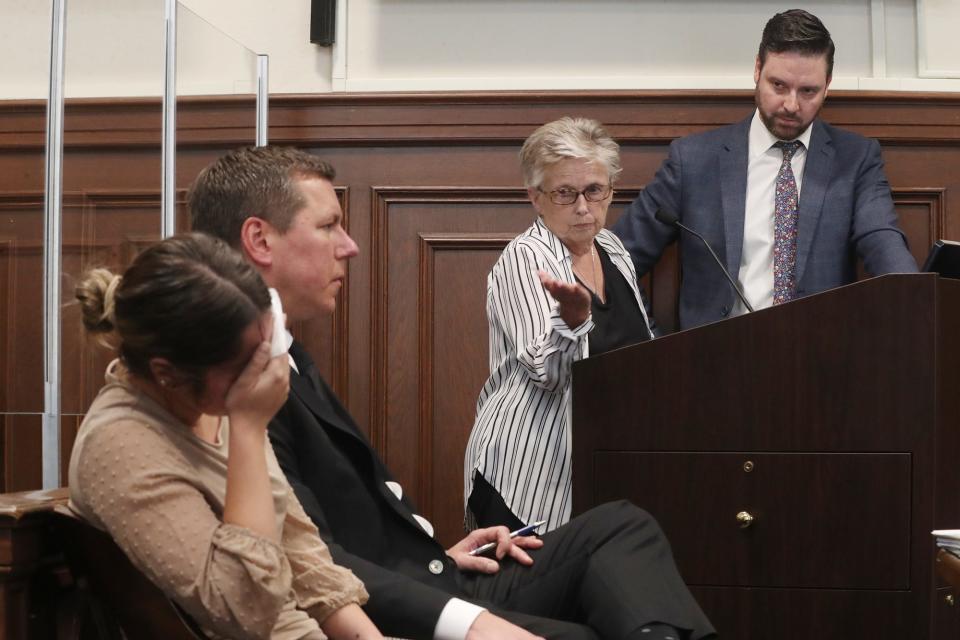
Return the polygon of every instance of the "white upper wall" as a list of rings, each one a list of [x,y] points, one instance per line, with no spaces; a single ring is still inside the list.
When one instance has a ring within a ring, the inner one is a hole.
[[[432,89],[481,88],[485,89],[670,88],[752,87],[753,63],[763,25],[775,11],[775,3],[744,0],[722,3],[711,0],[636,1],[632,0],[493,0],[472,1],[428,0],[352,0],[347,43],[347,89],[412,89],[422,85]],[[809,8],[825,20],[837,41],[847,43],[840,75],[856,77],[870,74],[870,6],[866,0],[839,2],[807,2]]]
[[[554,89],[752,88],[752,66],[763,24],[784,4],[760,0],[338,0],[338,39],[333,49],[309,43],[309,0],[183,0],[178,16],[178,90],[185,94],[253,93],[255,85],[255,53],[270,54],[270,93],[312,93],[336,91],[390,91]],[[809,0],[798,4],[818,15],[831,31],[838,48],[833,89],[926,90],[960,91],[960,48],[951,27],[960,23],[960,3],[955,0]],[[159,95],[162,87],[163,0],[67,0],[66,96]],[[50,0],[0,0],[0,56],[5,66],[0,99],[45,97],[47,89]]]
[[[50,12],[49,0],[0,0],[0,55],[2,78],[0,85],[0,98],[37,98],[46,96],[49,68]]]

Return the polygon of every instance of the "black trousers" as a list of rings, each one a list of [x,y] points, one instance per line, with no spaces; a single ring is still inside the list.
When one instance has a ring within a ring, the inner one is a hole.
[[[529,552],[535,563],[529,568],[507,559],[496,574],[461,573],[463,588],[480,604],[517,625],[550,639],[628,640],[657,637],[649,632],[649,626],[659,623],[673,627],[680,632],[678,640],[697,640],[714,636],[714,630],[682,580],[675,565],[669,545],[658,524],[650,515],[624,500],[592,509],[563,526],[542,536],[544,547]]]

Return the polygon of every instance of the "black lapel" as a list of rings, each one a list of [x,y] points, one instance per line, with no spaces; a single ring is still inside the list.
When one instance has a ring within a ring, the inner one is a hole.
[[[332,399],[325,399],[321,397],[322,389],[314,389],[312,384],[307,377],[291,371],[290,382],[291,392],[313,412],[317,418],[367,444],[355,426],[343,420],[333,403]]]
[[[384,501],[400,516],[419,531],[424,531],[413,516],[413,512],[408,505],[397,498],[384,482],[393,478],[366,439],[352,422],[344,419],[340,415],[336,399],[332,397],[332,392],[321,382],[320,390],[315,390],[307,377],[291,371],[290,383],[292,392],[314,415],[318,421],[352,438],[366,452],[367,460],[373,473],[373,483]],[[320,397],[325,393],[327,398]]]

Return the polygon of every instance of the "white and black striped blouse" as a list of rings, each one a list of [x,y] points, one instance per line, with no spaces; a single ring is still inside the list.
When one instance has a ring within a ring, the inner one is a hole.
[[[542,270],[559,280],[575,283],[571,256],[565,245],[539,219],[506,247],[488,277],[487,297],[490,349],[490,375],[479,395],[475,424],[469,438],[465,458],[465,505],[471,495],[475,469],[498,491],[511,511],[522,521],[548,520],[544,531],[554,529],[569,520],[571,512],[570,386],[572,362],[588,357],[588,334],[594,325],[591,316],[580,326],[571,329],[560,317],[558,306],[539,281],[537,270]],[[634,267],[621,241],[604,229],[595,238],[631,287],[649,330],[650,324],[641,300]],[[476,526],[468,507],[465,520],[469,529]]]

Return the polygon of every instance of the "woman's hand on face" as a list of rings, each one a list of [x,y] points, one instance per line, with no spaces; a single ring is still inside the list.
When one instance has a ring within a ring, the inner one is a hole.
[[[578,283],[569,283],[552,277],[543,270],[539,270],[538,275],[541,283],[547,291],[558,302],[560,316],[570,329],[575,329],[584,323],[589,316],[591,308],[591,297],[589,291]]]
[[[260,343],[247,365],[233,384],[227,394],[225,404],[232,423],[244,423],[258,425],[265,427],[287,399],[289,388],[289,361],[286,353],[270,358],[270,341],[265,341]]]

